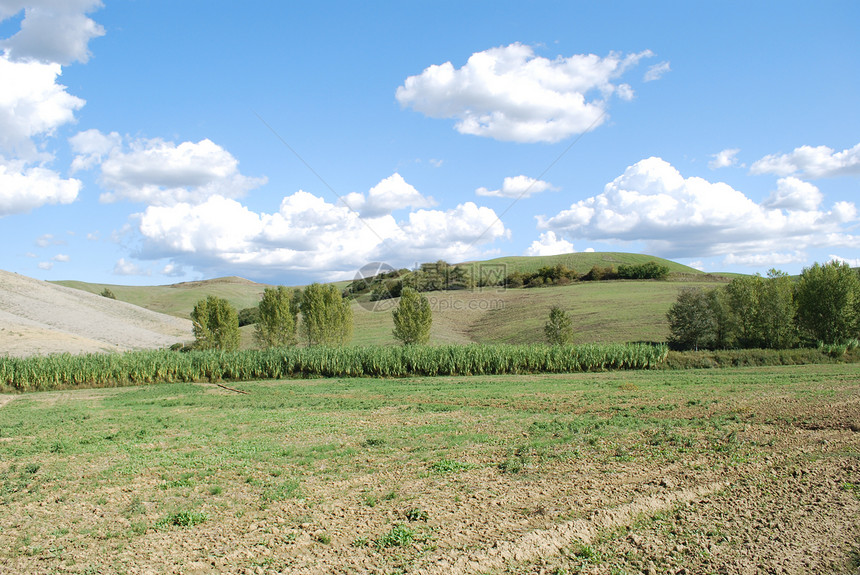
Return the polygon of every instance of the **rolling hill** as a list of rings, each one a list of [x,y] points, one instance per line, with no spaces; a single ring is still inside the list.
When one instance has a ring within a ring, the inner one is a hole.
[[[162,314],[130,304],[0,270],[0,356],[46,355],[56,353],[88,353],[157,348],[192,339],[190,320]]]
[[[558,305],[567,310],[574,322],[577,342],[663,341],[669,335],[665,315],[681,288],[687,286],[712,286],[727,279],[721,276],[712,276],[669,260],[638,254],[596,252],[533,257],[508,257],[458,264],[482,269],[499,268],[506,274],[515,272],[532,273],[540,268],[560,264],[584,274],[595,265],[602,267],[645,263],[653,260],[670,268],[671,274],[667,281],[618,280],[595,282],[575,282],[565,286],[514,289],[492,288],[430,292],[426,294],[432,303],[434,320],[431,336],[432,343],[461,343],[480,342],[527,343],[543,341],[543,326],[551,306]],[[217,279],[164,286],[138,287],[66,281],[56,283],[95,294],[109,288],[118,299],[151,310],[187,319],[196,302],[208,295],[223,297],[238,309],[256,306],[267,285],[235,277]],[[354,300],[355,323],[352,345],[394,345],[391,311],[397,300],[372,301],[365,295]],[[253,347],[253,326],[245,326],[243,330],[243,347]],[[338,282],[341,288],[348,282]]]

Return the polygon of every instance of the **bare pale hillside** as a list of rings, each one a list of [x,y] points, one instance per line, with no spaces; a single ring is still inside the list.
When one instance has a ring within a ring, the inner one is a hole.
[[[191,321],[151,311],[134,305],[0,270],[0,356],[25,356],[58,353],[87,353],[157,348],[192,339]]]

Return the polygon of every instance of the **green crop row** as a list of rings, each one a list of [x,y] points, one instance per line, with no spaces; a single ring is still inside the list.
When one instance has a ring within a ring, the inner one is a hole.
[[[325,347],[248,350],[234,352],[202,351],[183,353],[161,350],[118,354],[60,355],[0,359],[0,388],[7,390],[30,391],[82,387],[99,387],[169,382],[258,380],[297,377],[382,377],[515,374],[596,371],[620,369],[645,369],[657,367],[666,359],[668,348],[664,345],[636,344],[590,344],[573,346],[526,345],[409,346],[403,347]]]

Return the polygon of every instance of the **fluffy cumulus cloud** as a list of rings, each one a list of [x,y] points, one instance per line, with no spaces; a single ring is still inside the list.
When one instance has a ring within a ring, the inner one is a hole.
[[[716,169],[734,166],[738,164],[737,155],[740,151],[739,149],[725,149],[716,154],[712,155],[712,158],[707,165],[712,169]]]
[[[512,177],[505,177],[501,188],[496,190],[490,190],[485,187],[476,188],[476,195],[483,196],[510,198],[517,199],[526,197],[549,190],[558,190],[549,183],[522,175]]]
[[[780,154],[768,155],[752,164],[750,171],[754,174],[773,174],[781,176],[799,175],[811,178],[824,178],[845,175],[860,175],[860,143],[851,148],[838,152],[827,146],[802,146],[787,154]]]
[[[644,58],[652,56],[650,50],[628,55],[612,53],[605,57],[589,54],[551,59],[536,56],[532,47],[516,43],[474,53],[459,70],[450,62],[428,67],[421,74],[409,77],[396,91],[396,97],[402,106],[408,106],[432,118],[451,118],[456,120],[455,129],[461,133],[519,142],[555,142],[576,134],[583,133],[605,122],[609,98],[614,95],[627,101],[635,94],[628,84],[616,82],[624,73]]]
[[[39,150],[33,139],[38,136],[50,136],[55,129],[74,120],[74,113],[84,105],[84,100],[69,94],[64,86],[56,82],[61,70],[60,64],[32,62],[14,62],[4,56],[0,56],[0,104],[0,153],[29,161],[49,159]]]
[[[554,231],[548,231],[541,233],[538,240],[533,241],[529,248],[527,248],[524,255],[529,256],[543,256],[556,255],[575,252],[573,244],[556,235]]]
[[[763,202],[763,206],[771,208],[779,208],[788,210],[813,211],[817,210],[823,200],[823,196],[818,188],[814,185],[794,177],[788,177],[777,180],[777,189]]]
[[[85,61],[88,57],[87,44],[90,39],[103,33],[102,29],[84,14],[102,5],[94,0],[0,0],[0,22],[25,11],[19,31],[8,38],[0,39],[0,161],[0,217],[27,212],[46,204],[65,204],[75,200],[81,187],[80,180],[63,178],[48,165],[55,158],[47,144],[59,128],[75,121],[75,112],[84,107],[85,101],[69,93],[66,87],[58,82],[63,65],[76,60]]]
[[[390,214],[395,211],[410,207],[419,208],[435,206],[435,201],[422,195],[398,173],[394,173],[393,175],[382,180],[365,195],[360,193],[353,193],[343,197],[343,203],[352,210],[359,213],[364,218],[373,218]]]
[[[104,134],[96,130],[87,130],[70,138],[71,147],[77,155],[72,166],[74,170],[87,169],[99,165],[101,186],[108,191],[101,195],[101,202],[125,200],[161,206],[183,203],[199,203],[212,196],[236,198],[265,183],[265,178],[246,177],[239,172],[237,160],[226,150],[207,139],[196,142],[184,142],[177,144],[159,139],[133,139],[126,145],[117,133]]]
[[[104,28],[85,15],[103,6],[100,0],[1,0],[0,5],[0,20],[13,16],[23,10],[24,16],[18,32],[11,37],[0,41],[0,47],[6,51],[10,58],[16,61],[35,61],[68,64],[75,61],[86,62],[90,55],[88,44],[91,39],[104,35]]]
[[[725,256],[731,257],[733,262],[754,262],[759,255],[766,254],[770,261],[785,261],[772,258],[786,245],[791,245],[794,253],[810,247],[856,245],[858,238],[849,234],[850,225],[857,222],[857,209],[851,202],[837,202],[828,210],[821,209],[817,189],[798,180],[783,181],[780,188],[765,202],[760,205],[725,183],[714,183],[698,177],[685,178],[670,164],[659,158],[651,157],[628,167],[623,174],[605,186],[603,193],[578,202],[552,217],[538,216],[539,227],[561,233],[568,237],[625,242],[643,242],[647,252],[671,258]]]
[[[27,212],[47,204],[67,204],[75,201],[81,188],[81,181],[74,179],[63,179],[54,171],[40,167],[28,167],[11,165],[4,165],[0,162],[0,217]]]
[[[316,277],[334,277],[348,275],[369,261],[385,261],[397,266],[407,266],[420,261],[443,258],[455,261],[483,255],[485,246],[499,239],[509,237],[509,233],[493,210],[467,202],[448,210],[419,209],[411,211],[399,221],[390,213],[392,209],[424,202],[422,195],[407,194],[397,202],[381,192],[402,178],[388,178],[375,187],[377,193],[366,195],[365,202],[375,198],[384,208],[363,216],[342,202],[332,203],[303,190],[283,198],[277,212],[269,213],[252,211],[235,199],[215,195],[198,204],[180,202],[169,205],[152,205],[135,217],[144,245],[139,257],[152,259],[169,258],[176,268],[191,267],[201,271],[236,269],[262,276],[275,276],[286,271],[307,273]],[[402,191],[405,187],[393,186]]]

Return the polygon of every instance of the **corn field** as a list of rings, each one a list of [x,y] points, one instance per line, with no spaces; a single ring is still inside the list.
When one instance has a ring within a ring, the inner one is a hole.
[[[324,347],[247,350],[235,352],[199,351],[185,353],[163,350],[120,354],[56,355],[25,358],[0,358],[0,389],[7,391],[32,391],[84,387],[104,387],[176,382],[260,380],[300,377],[389,377],[552,373],[655,368],[667,358],[668,348],[664,345],[634,344],[590,344],[573,346],[523,345],[474,345],[379,347]]]

